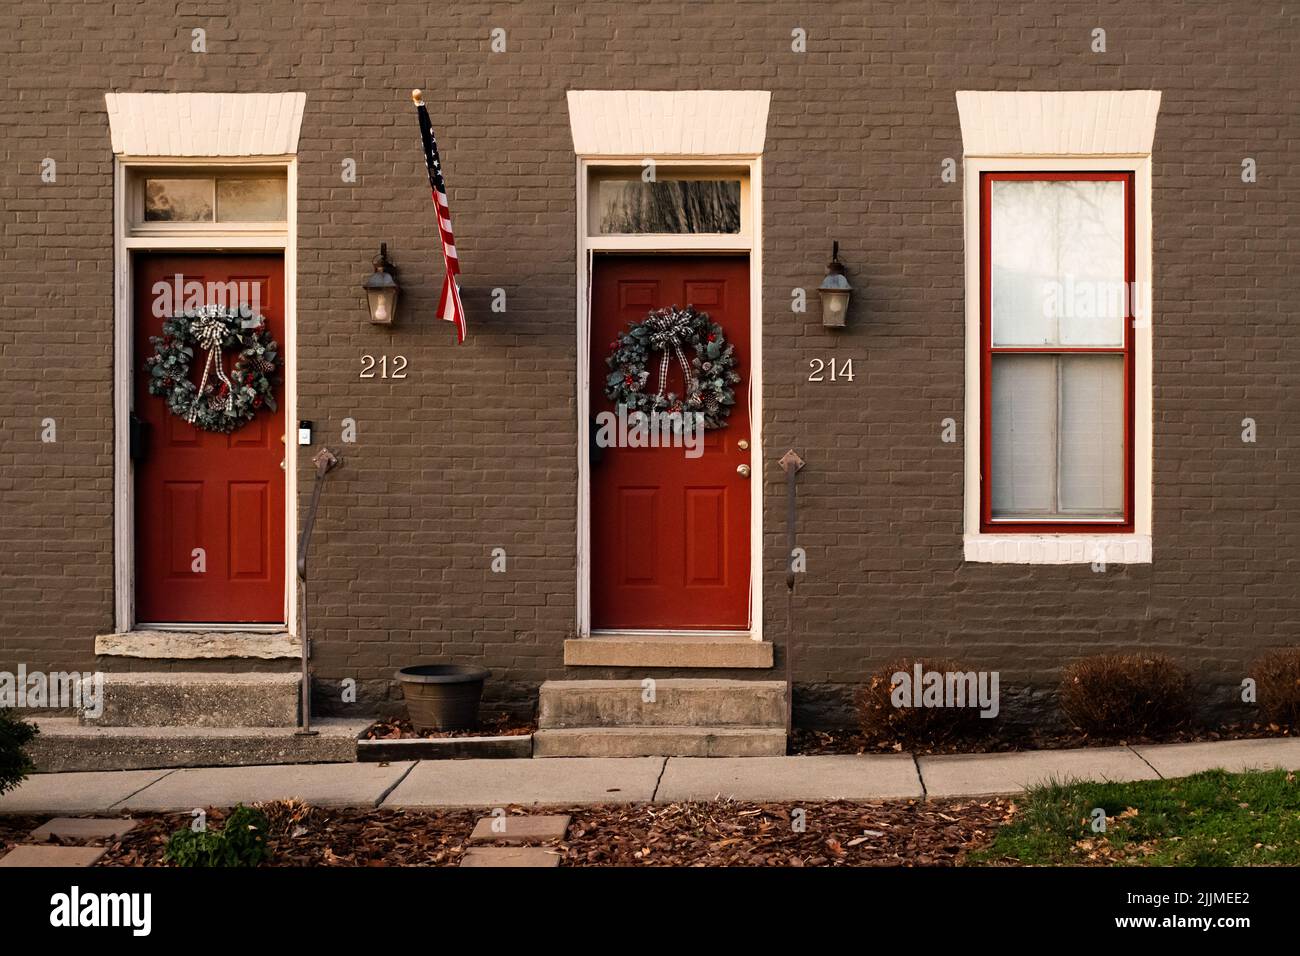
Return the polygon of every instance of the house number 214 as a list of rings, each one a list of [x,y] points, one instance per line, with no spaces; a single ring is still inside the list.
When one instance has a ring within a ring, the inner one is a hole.
[[[403,379],[407,377],[406,371],[408,362],[406,357],[402,355],[393,356],[391,360],[387,355],[382,355],[377,358],[373,355],[365,354],[360,358],[362,367],[359,377],[363,379],[375,378],[390,379]]]
[[[814,359],[808,360],[811,371],[808,377],[808,382],[834,382],[842,380],[850,382],[854,380],[853,359],[845,359],[837,365],[836,360],[832,357],[830,360]]]

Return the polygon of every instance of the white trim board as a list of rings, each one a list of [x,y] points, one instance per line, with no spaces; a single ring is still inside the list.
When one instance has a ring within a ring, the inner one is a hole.
[[[105,93],[113,152],[119,156],[146,157],[214,157],[295,156],[307,94],[301,92],[275,93],[122,93]]]
[[[129,418],[132,407],[133,253],[147,251],[180,251],[211,252],[227,250],[281,252],[284,259],[284,331],[285,481],[285,569],[283,626],[296,640],[298,609],[296,597],[297,481],[298,444],[292,438],[297,417],[296,280],[297,252],[297,162],[295,156],[212,156],[206,153],[201,157],[116,156],[114,168],[114,461],[114,534],[115,630],[120,634],[136,630],[134,596],[134,475],[129,453]],[[211,166],[274,166],[286,170],[287,219],[280,234],[251,235],[217,225],[191,234],[168,236],[132,236],[127,203],[129,174],[133,167],[156,167],[162,165],[202,169]],[[198,632],[212,631],[211,624],[181,628]]]
[[[1108,564],[1139,564],[1151,562],[1151,536],[1134,534],[1095,535],[1079,534],[985,534],[963,535],[964,559],[969,562],[1023,564],[1091,564],[1103,561]]]
[[[1050,549],[1017,550],[972,544],[986,537],[1002,539],[1017,536],[980,533],[980,456],[981,414],[980,389],[980,174],[986,171],[1132,171],[1134,175],[1134,259],[1137,294],[1136,314],[1150,316],[1150,321],[1134,323],[1134,518],[1133,535],[1147,540],[1146,548],[1124,552],[1132,558],[1126,563],[1150,563],[1153,499],[1153,352],[1151,206],[1151,162],[1149,158],[1124,160],[1113,157],[966,158],[964,167],[965,243],[965,362],[964,477],[964,554],[967,561],[1001,563],[1075,563],[1047,558]],[[1029,536],[1043,538],[1074,538],[1076,533]],[[1074,548],[1051,550],[1052,554],[1076,554]],[[1095,556],[1091,554],[1077,563],[1091,563]]]
[[[580,638],[591,637],[590,479],[588,418],[590,413],[589,370],[590,333],[587,316],[591,259],[595,252],[683,253],[748,253],[751,331],[749,393],[751,424],[751,448],[749,630],[729,633],[745,634],[754,641],[762,641],[762,504],[764,455],[762,441],[762,328],[761,159],[755,158],[738,163],[735,157],[675,159],[672,164],[733,169],[739,166],[747,171],[741,198],[749,204],[742,214],[742,233],[738,236],[681,235],[663,236],[590,236],[588,229],[588,182],[593,169],[639,164],[640,159],[577,159],[577,266],[576,270],[578,482],[576,635]]]
[[[578,476],[576,633],[580,639],[591,635],[590,587],[589,362],[588,301],[592,259],[596,251],[677,252],[749,252],[751,336],[750,389],[752,468],[750,538],[750,639],[762,642],[762,493],[765,461],[762,440],[762,170],[761,166],[771,94],[767,91],[607,91],[569,90],[567,100],[576,161],[576,275]],[[592,168],[640,164],[647,158],[670,165],[747,170],[742,203],[742,233],[738,236],[590,236],[588,226],[588,182]]]
[[[964,525],[963,557],[970,562],[1044,564],[1091,563],[1100,557],[1112,563],[1150,563],[1152,559],[1153,469],[1153,368],[1151,146],[1160,96],[1158,91],[1066,93],[957,93],[964,145],[965,307]],[[1147,317],[1134,323],[1134,533],[1109,535],[991,534],[980,532],[980,452],[981,418],[980,383],[980,175],[988,171],[1128,171],[1134,174],[1134,260],[1137,295],[1135,315]],[[1049,150],[1028,156],[1025,149]]]
[[[649,157],[757,157],[763,153],[771,94],[767,91],[717,91],[571,90],[566,94],[575,155],[586,158]]]
[[[956,97],[962,133],[964,155],[968,158],[976,156],[1150,155],[1161,96],[1160,91],[1143,90],[1135,91],[1082,91],[1048,92],[956,91]]]

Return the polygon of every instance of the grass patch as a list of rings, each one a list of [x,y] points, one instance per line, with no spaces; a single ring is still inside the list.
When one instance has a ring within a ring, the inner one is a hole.
[[[1198,866],[1300,865],[1300,776],[1283,770],[1232,774],[1217,769],[1181,779],[1116,783],[1052,783],[1029,790],[1013,822],[1000,829],[991,845],[968,858],[972,864]],[[1092,832],[1094,808],[1105,809],[1106,832]]]

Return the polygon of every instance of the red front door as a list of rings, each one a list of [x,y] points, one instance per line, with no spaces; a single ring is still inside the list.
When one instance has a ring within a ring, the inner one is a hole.
[[[595,629],[743,629],[749,626],[750,547],[750,483],[737,467],[754,465],[750,445],[750,299],[748,258],[728,256],[603,256],[596,259],[593,276],[590,368],[592,415],[616,410],[604,393],[610,342],[631,322],[644,319],[650,310],[673,305],[696,307],[722,326],[726,340],[735,345],[741,382],[734,387],[736,402],[725,428],[705,430],[702,456],[688,459],[681,447],[608,447],[597,450],[591,470],[591,621]],[[682,373],[675,360],[671,364],[667,389],[682,394]],[[657,382],[658,361],[649,369]]]
[[[149,337],[160,335],[163,319],[154,314],[160,283],[175,289],[177,281],[210,284],[243,283],[235,288],[255,295],[274,339],[284,347],[284,267],[278,255],[151,255],[137,257],[134,276],[134,415],[150,426],[147,453],[135,463],[135,617],[139,623],[278,623],[284,621],[285,473],[280,464],[286,455],[282,384],[276,413],[263,408],[252,421],[229,435],[199,430],[168,410],[164,398],[148,394],[144,360],[155,353]],[[190,374],[200,374],[205,353],[197,349]],[[225,356],[227,372],[235,356]]]

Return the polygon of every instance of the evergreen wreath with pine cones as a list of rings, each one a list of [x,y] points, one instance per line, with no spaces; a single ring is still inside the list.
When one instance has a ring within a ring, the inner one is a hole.
[[[740,382],[734,346],[726,341],[722,327],[690,306],[680,310],[676,305],[650,312],[644,320],[630,324],[610,345],[606,363],[609,368],[605,392],[607,398],[631,412],[702,414],[705,429],[724,428],[735,402],[734,386]],[[674,356],[683,371],[684,395],[667,390],[667,373]],[[657,391],[650,391],[650,365],[657,355],[659,360]]]
[[[203,306],[165,319],[161,335],[149,338],[156,352],[145,361],[145,370],[150,376],[148,387],[150,394],[164,398],[170,411],[200,429],[220,433],[230,433],[252,421],[260,409],[276,410],[275,391],[279,384],[279,347],[267,329],[265,318],[243,307],[231,310],[221,306]],[[203,368],[197,385],[189,375],[196,354],[202,354]],[[230,349],[239,350],[230,371],[226,372],[223,354]]]

